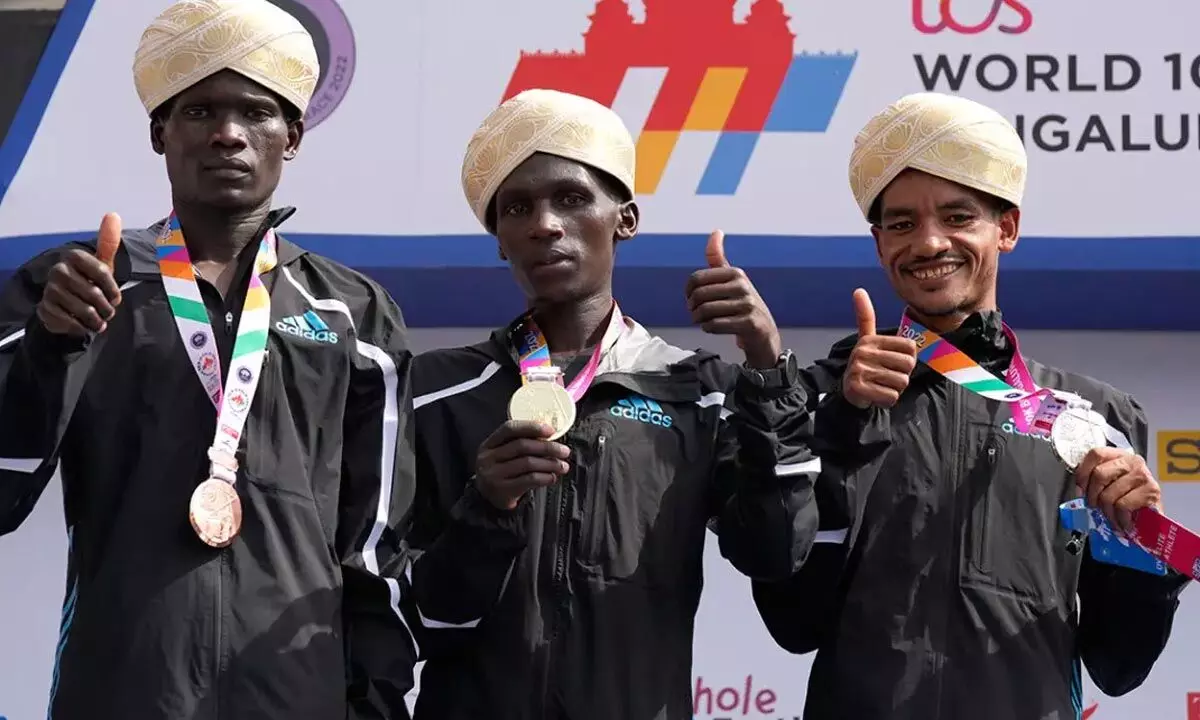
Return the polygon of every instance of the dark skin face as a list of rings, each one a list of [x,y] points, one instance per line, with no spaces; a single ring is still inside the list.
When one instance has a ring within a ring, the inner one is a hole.
[[[247,212],[268,204],[279,181],[283,162],[296,157],[303,134],[303,120],[288,118],[284,103],[267,89],[239,74],[226,70],[213,75],[175,96],[166,112],[155,113],[149,131],[153,149],[165,158],[177,210],[187,206],[219,210],[226,213]]]
[[[494,199],[495,233],[498,239],[501,257],[510,263],[515,278],[538,315],[564,316],[562,321],[587,324],[580,315],[591,309],[601,308],[606,316],[611,306],[611,288],[616,243],[635,236],[640,216],[635,202],[623,200],[613,182],[606,181],[600,173],[580,163],[560,157],[538,153],[523,162],[501,184]],[[550,327],[542,322],[548,341],[553,341]]]
[[[935,331],[946,332],[958,327],[972,312],[995,309],[999,255],[1013,251],[1019,238],[1020,210],[1015,208],[1001,211],[985,196],[961,185],[916,170],[907,170],[896,178],[881,195],[880,225],[872,228],[880,261],[897,293],[918,319]]]

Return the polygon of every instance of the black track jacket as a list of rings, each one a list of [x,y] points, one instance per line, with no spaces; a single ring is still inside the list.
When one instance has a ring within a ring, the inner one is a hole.
[[[415,717],[430,720],[690,720],[694,616],[702,586],[702,559],[707,526],[713,525],[723,554],[745,575],[762,578],[787,578],[806,559],[816,533],[817,517],[812,484],[821,463],[809,453],[810,422],[802,385],[776,394],[757,392],[740,369],[711,354],[676,349],[633,322],[603,358],[595,381],[578,403],[578,420],[562,441],[572,450],[570,473],[556,485],[529,493],[514,512],[497,511],[473,486],[474,461],[481,442],[507,419],[507,402],[521,382],[507,327],[479,345],[419,355],[414,366],[420,488],[412,543],[418,552],[412,578],[424,666]]]
[[[11,276],[0,299],[0,535],[13,531],[26,518],[57,467],[61,471],[70,544],[66,593],[50,711],[51,720],[118,718],[132,720],[366,719],[407,717],[403,697],[412,685],[413,642],[397,610],[406,559],[401,547],[415,485],[411,433],[410,354],[400,313],[382,289],[361,275],[279,238],[279,265],[262,277],[272,299],[268,352],[239,451],[238,485],[244,516],[241,534],[228,549],[212,549],[198,539],[188,522],[189,495],[208,474],[206,454],[216,428],[216,411],[199,383],[175,326],[155,259],[157,227],[126,232],[114,269],[124,297],[107,330],[89,342],[50,334],[34,315],[50,268],[67,247],[94,249],[94,242],[53,249],[33,259]],[[223,370],[227,369],[257,241],[239,259],[239,275],[225,301],[210,284],[198,280],[215,332]],[[278,225],[293,211],[272,212],[268,225]],[[311,333],[310,311],[327,329]]]
[[[818,493],[822,521],[849,513],[853,519],[848,544],[818,544],[800,572],[785,583],[754,582],[755,601],[772,635],[781,646],[795,653],[817,652],[807,691],[805,720],[1072,720],[1081,714],[1083,665],[1102,692],[1117,696],[1143,683],[1165,645],[1186,577],[1173,573],[1163,578],[1094,561],[1087,546],[1077,555],[1068,551],[1069,534],[1059,522],[1058,505],[1077,496],[1075,481],[1044,438],[1021,434],[1011,422],[1010,407],[964,390],[920,364],[896,407],[859,411],[842,398],[837,388],[857,336],[839,342],[811,376],[827,396],[815,413],[815,432],[823,463]],[[1149,432],[1144,412],[1132,397],[1096,380],[1025,359],[1036,384],[1081,395],[1144,456]],[[1002,374],[1013,354],[997,311],[974,315],[946,339],[995,374]],[[857,442],[830,441],[831,428],[858,427]]]

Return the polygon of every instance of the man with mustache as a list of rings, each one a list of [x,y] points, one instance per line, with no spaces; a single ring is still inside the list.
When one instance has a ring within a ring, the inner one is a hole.
[[[1185,577],[1173,572],[1159,576],[1096,561],[1059,523],[1059,504],[1081,495],[1116,527],[1128,530],[1134,510],[1160,507],[1161,491],[1144,461],[1148,431],[1145,413],[1132,397],[1098,380],[1047,366],[1021,355],[1014,332],[1003,322],[996,298],[999,257],[1017,247],[1027,164],[1024,145],[1011,125],[994,110],[962,98],[926,93],[904,97],[875,116],[858,135],[850,162],[850,187],[876,241],[880,263],[907,309],[899,327],[878,331],[870,299],[862,289],[853,294],[859,333],[835,345],[825,366],[844,368],[823,390],[831,393],[816,414],[816,430],[856,417],[873,431],[871,444],[821,451],[830,491],[820,513],[848,513],[853,521],[846,544],[817,546],[805,567],[786,583],[755,582],[758,608],[777,643],[796,653],[817,651],[807,693],[805,720],[1066,720],[1080,714],[1082,664],[1104,693],[1125,694],[1142,684],[1167,641]],[[1046,432],[1062,418],[1088,418],[1100,439],[1072,458]],[[1029,395],[1044,387],[1056,393]]]
[[[408,718],[404,696],[412,686],[413,642],[397,607],[406,559],[401,545],[414,488],[408,349],[402,315],[380,287],[362,275],[288,242],[277,230],[295,208],[272,206],[283,163],[297,156],[304,130],[303,116],[320,73],[312,40],[298,21],[266,0],[183,0],[165,9],[145,30],[134,59],[134,83],[149,119],[150,146],[165,159],[173,206],[153,227],[122,232],[116,215],[106,216],[98,240],[51,249],[19,268],[0,296],[0,534],[14,531],[28,515],[57,467],[61,472],[69,544],[67,590],[48,718],[213,719],[221,718]]]
[[[735,335],[746,356],[745,366],[729,365],[711,353],[675,348],[625,315],[611,294],[615,252],[638,231],[639,211],[633,200],[635,143],[617,114],[590,99],[548,90],[527,90],[504,103],[485,120],[469,143],[462,174],[466,198],[480,223],[497,238],[501,258],[508,261],[531,309],[477,345],[422,354],[414,363],[419,489],[411,542],[417,553],[412,576],[424,666],[415,717],[434,720],[534,718],[682,720],[691,717],[691,654],[707,527],[717,532],[722,554],[750,577],[785,579],[801,566],[814,540],[817,526],[812,483],[820,464],[808,451],[809,415],[795,357],[784,351],[772,316],[744,273],[726,262],[720,232],[710,238],[707,266],[691,275],[686,296],[694,321],[708,332]]]

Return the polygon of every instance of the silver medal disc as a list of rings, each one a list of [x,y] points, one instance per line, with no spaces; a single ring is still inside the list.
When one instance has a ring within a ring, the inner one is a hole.
[[[1102,416],[1094,410],[1080,407],[1072,407],[1063,411],[1055,420],[1051,428],[1050,439],[1055,452],[1068,468],[1074,471],[1091,450],[1107,446],[1107,438],[1105,432],[1106,422]]]

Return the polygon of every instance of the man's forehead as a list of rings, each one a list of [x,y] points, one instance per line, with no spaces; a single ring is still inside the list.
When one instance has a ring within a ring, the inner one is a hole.
[[[587,184],[595,184],[597,179],[591,169],[583,163],[560,156],[543,153],[535,153],[520,164],[507,176],[498,189],[497,193],[528,191],[542,185],[568,181],[574,181]]]
[[[955,182],[916,170],[909,169],[903,172],[887,186],[881,195],[883,209],[887,213],[918,210],[925,207],[936,207],[955,206],[976,207],[982,204],[978,194],[970,188]]]
[[[261,84],[237,72],[228,69],[224,69],[205,78],[181,91],[177,97],[202,96],[211,95],[216,93],[227,94],[237,94],[241,96],[267,99],[278,102],[279,98],[270,90]]]

